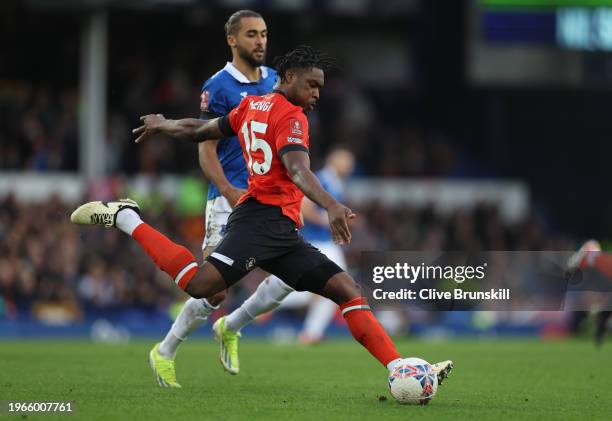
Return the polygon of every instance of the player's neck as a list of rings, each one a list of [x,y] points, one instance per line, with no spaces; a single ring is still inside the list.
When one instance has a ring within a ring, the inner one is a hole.
[[[258,82],[261,76],[261,72],[259,67],[254,67],[249,64],[245,61],[235,57],[232,61],[233,66],[243,74],[249,81],[254,82]]]
[[[273,93],[276,93],[281,95],[287,99],[288,99],[287,94],[283,89],[281,89],[277,86],[273,89]]]

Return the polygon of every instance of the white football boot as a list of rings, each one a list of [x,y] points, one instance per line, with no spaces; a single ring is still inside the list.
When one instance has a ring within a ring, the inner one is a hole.
[[[438,385],[441,385],[448,376],[455,366],[451,360],[439,362],[432,365],[435,373],[436,373],[438,380]]]
[[[70,218],[72,223],[83,225],[101,225],[107,228],[115,227],[117,213],[121,210],[127,208],[134,210],[138,215],[140,212],[139,205],[134,201],[130,199],[121,199],[117,201],[107,202],[97,201],[89,202],[80,206],[72,213]]]

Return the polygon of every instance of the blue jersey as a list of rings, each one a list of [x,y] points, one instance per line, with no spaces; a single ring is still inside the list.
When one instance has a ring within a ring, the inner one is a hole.
[[[261,68],[261,79],[257,82],[250,82],[232,63],[228,62],[225,67],[205,82],[202,88],[201,101],[201,111],[210,117],[223,116],[227,114],[240,103],[244,97],[252,95],[263,95],[271,92],[275,84],[277,74],[274,69],[263,66]],[[234,187],[246,189],[248,176],[241,147],[237,136],[220,140],[217,147],[217,154],[226,178]],[[210,182],[208,190],[208,199],[210,200],[220,196],[219,189]]]
[[[339,202],[343,202],[344,198],[343,191],[343,184],[332,169],[323,168],[323,169],[317,172],[316,174],[320,181],[323,188],[333,197]],[[328,225],[323,226],[305,221],[305,224],[301,231],[302,236],[309,242],[332,242],[331,231]],[[322,213],[326,213],[324,209],[317,206],[317,210]]]

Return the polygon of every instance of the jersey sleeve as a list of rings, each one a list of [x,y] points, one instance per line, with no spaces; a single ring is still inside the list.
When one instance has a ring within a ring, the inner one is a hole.
[[[200,109],[202,118],[206,118],[208,119],[218,117],[228,114],[231,109],[228,102],[225,91],[218,78],[213,77],[207,80],[202,87],[201,96]]]
[[[300,150],[309,153],[308,121],[303,113],[298,112],[296,113],[290,113],[278,121],[276,127],[275,137],[274,141],[276,145],[277,154],[280,158],[284,154],[290,151]]]
[[[242,100],[238,106],[231,110],[227,116],[230,128],[232,129],[234,133],[238,133],[240,124],[241,124],[242,118],[248,102],[247,97]]]

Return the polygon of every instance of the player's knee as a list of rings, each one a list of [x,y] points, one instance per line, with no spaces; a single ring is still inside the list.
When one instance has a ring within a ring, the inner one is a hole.
[[[194,298],[205,298],[213,305],[218,305],[208,300],[217,294],[223,294],[218,297],[220,303],[225,297],[225,291],[227,287],[219,271],[210,263],[205,263],[200,269],[197,275],[193,277],[185,287],[184,291]]]
[[[185,292],[191,296],[191,297],[199,299],[206,298],[209,303],[214,306],[218,305],[218,303],[222,302],[225,297],[219,299],[213,298],[219,292],[203,282],[194,282],[189,284],[185,289]]]
[[[345,272],[341,272],[331,277],[325,286],[323,292],[323,296],[330,299],[338,304],[341,304],[361,296],[361,291],[359,285],[354,281],[352,277]]]
[[[346,277],[343,277],[341,282],[342,284],[341,291],[342,297],[341,297],[344,302],[348,301],[361,296],[361,290],[359,286],[353,279],[353,278],[347,275]]]
[[[205,283],[198,279],[192,279],[185,287],[184,291],[192,297],[198,299],[205,298],[211,294],[207,294],[207,289]]]
[[[215,297],[217,293],[224,293],[223,291],[219,291],[213,288],[213,284],[212,286],[211,283],[207,282],[205,277],[200,276],[192,278],[183,290],[192,297],[197,299],[206,298],[210,304],[216,306],[217,304],[210,301],[209,298]],[[222,297],[219,302],[223,300],[226,297]]]

